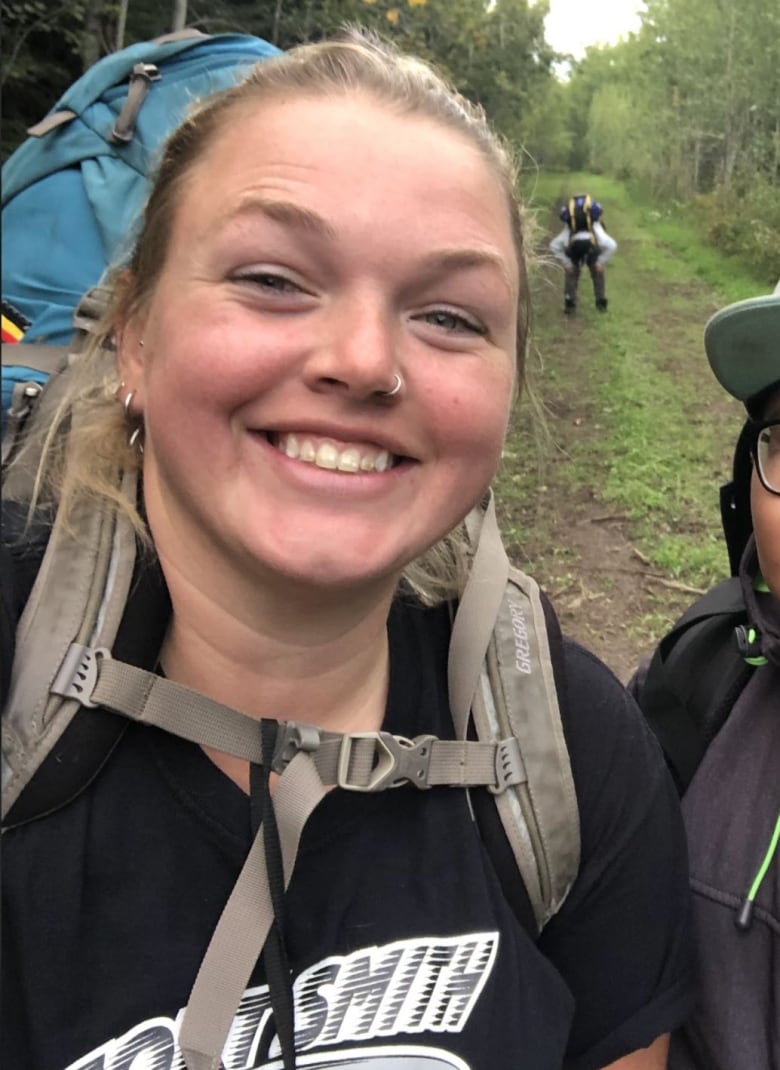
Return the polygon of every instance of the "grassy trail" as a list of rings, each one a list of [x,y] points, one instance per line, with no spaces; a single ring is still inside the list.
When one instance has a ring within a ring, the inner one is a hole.
[[[733,445],[742,422],[742,407],[723,392],[709,370],[701,341],[705,321],[721,305],[769,289],[703,245],[691,228],[633,200],[621,184],[592,176],[542,175],[528,191],[539,223],[542,250],[558,226],[558,207],[571,191],[587,189],[605,205],[605,223],[620,247],[607,270],[608,314],[596,312],[588,273],[581,278],[578,310],[572,318],[562,315],[562,274],[557,265],[542,265],[533,278],[535,348],[529,368],[529,391],[517,407],[497,488],[502,525],[514,560],[539,578],[554,599],[566,630],[596,651],[625,680],[638,659],[693,597],[729,572],[720,526],[717,488],[729,477]]]

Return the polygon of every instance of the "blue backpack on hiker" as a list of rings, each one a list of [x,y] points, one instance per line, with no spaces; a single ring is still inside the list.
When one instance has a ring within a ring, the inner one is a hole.
[[[30,136],[10,157],[2,169],[2,298],[18,315],[24,343],[67,344],[73,335],[73,311],[84,293],[98,283],[107,265],[116,259],[144,204],[160,145],[196,100],[238,82],[254,64],[280,52],[276,47],[254,36],[234,34],[208,36],[192,29],[147,42],[138,43],[103,58],[76,81],[43,120],[29,129]]]

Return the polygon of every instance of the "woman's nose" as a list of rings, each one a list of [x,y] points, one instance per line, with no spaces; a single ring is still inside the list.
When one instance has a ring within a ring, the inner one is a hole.
[[[334,389],[359,399],[386,394],[392,391],[399,373],[401,323],[384,302],[375,298],[365,296],[334,305],[329,323],[307,366],[307,376],[310,386],[315,389]]]

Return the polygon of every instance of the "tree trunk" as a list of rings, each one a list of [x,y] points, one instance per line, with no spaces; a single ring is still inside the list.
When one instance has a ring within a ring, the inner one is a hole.
[[[124,47],[124,40],[126,25],[129,0],[120,0],[118,13],[115,43],[115,49],[118,51]]]
[[[177,32],[181,30],[185,27],[187,18],[187,0],[174,0],[173,6],[172,27],[172,32]]]
[[[278,46],[279,40],[279,27],[283,4],[283,0],[276,0],[272,28],[271,43]]]
[[[81,38],[80,52],[84,72],[101,57],[100,30],[100,17],[104,4],[104,0],[90,0],[86,9],[84,19],[84,29]]]

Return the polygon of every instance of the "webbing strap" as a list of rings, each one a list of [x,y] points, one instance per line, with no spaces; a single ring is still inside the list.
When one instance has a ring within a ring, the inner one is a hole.
[[[134,65],[130,78],[127,96],[109,138],[110,142],[124,144],[129,143],[133,138],[139,113],[148,93],[152,82],[161,78],[158,68],[153,64],[140,62]]]
[[[448,680],[451,709],[457,737],[465,740],[473,700],[476,693],[485,656],[503,598],[509,573],[509,564],[496,521],[494,500],[491,492],[483,517],[470,573],[453,623],[448,661]],[[472,514],[466,524],[473,522],[476,514]]]
[[[221,1056],[236,1010],[264,946],[274,916],[265,860],[262,828],[255,838],[235,886],[223,911],[198,972],[181,1024],[179,1043],[188,1070],[219,1070]],[[277,783],[273,799],[281,842],[286,889],[292,875],[302,831],[309,817],[327,792],[309,755],[300,752],[289,764]]]
[[[593,230],[591,209],[592,207],[592,200],[590,194],[587,194],[583,204],[583,208],[589,232],[591,236],[591,240],[595,241]]]
[[[31,136],[39,138],[44,136],[52,130],[77,118],[77,113],[69,109],[63,109],[46,116],[41,120],[27,128],[26,133]]]
[[[487,786],[499,791],[524,779],[525,774],[516,740],[486,741],[440,740],[433,736],[421,736],[411,741],[384,731],[343,734],[323,731],[315,726],[290,722],[281,725],[275,770],[280,772],[298,751],[310,752],[323,783],[359,791],[378,791],[407,781],[421,788],[437,786]],[[258,720],[173,681],[113,659],[107,651],[73,643],[51,688],[52,694],[81,702],[85,706],[101,706],[139,722],[155,725],[184,739],[262,764],[262,746]]]

